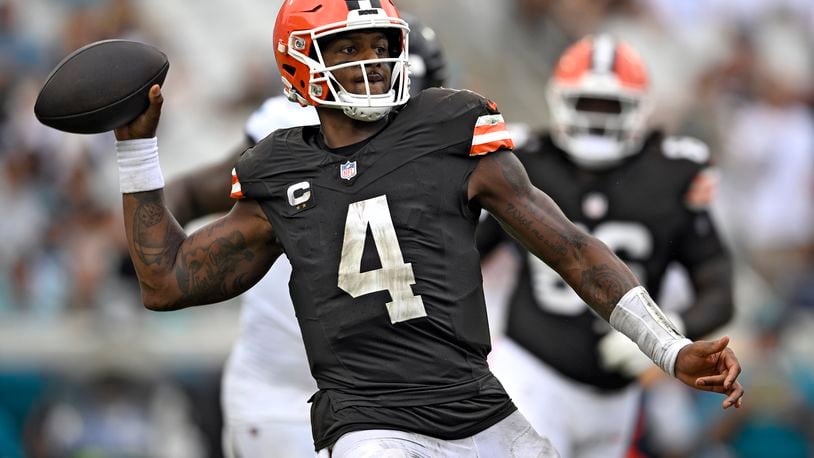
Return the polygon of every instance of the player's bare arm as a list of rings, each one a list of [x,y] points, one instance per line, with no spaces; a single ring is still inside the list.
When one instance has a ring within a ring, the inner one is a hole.
[[[514,154],[507,151],[501,151],[482,158],[469,181],[469,197],[475,199],[502,223],[505,229],[516,238],[533,253],[555,269],[594,310],[608,321],[615,305],[624,294],[639,283],[630,270],[600,241],[581,230],[569,221],[553,201],[544,193],[531,184],[524,168]]]
[[[243,151],[248,148],[249,144],[244,144],[234,150],[223,160],[182,176],[167,183],[165,190],[165,197],[167,205],[178,222],[183,226],[194,219],[213,214],[229,212],[236,200],[229,198],[229,191],[231,184],[231,171]]]
[[[689,269],[689,275],[695,292],[695,299],[687,310],[682,315],[687,336],[692,339],[700,338],[719,328],[731,320],[734,313],[734,305],[732,280],[732,265],[730,259],[723,254],[707,260]]]
[[[257,201],[246,201],[235,205],[227,215],[187,236],[166,206],[162,187],[141,192],[131,190],[141,187],[149,189],[164,181],[159,174],[156,182],[156,168],[142,167],[135,174],[122,169],[122,154],[120,149],[120,178],[123,183],[132,180],[143,180],[127,184],[127,189],[123,188],[124,221],[130,254],[137,273],[145,306],[154,310],[174,310],[190,306],[217,302],[239,295],[257,282],[281,253],[269,221]],[[150,104],[147,110],[130,124],[115,131],[117,141],[154,138],[164,98],[156,84],[149,92]]]
[[[125,194],[123,198],[126,230],[129,248],[139,279],[145,306],[154,310],[174,310],[190,306],[217,302],[239,295],[258,281],[281,252],[274,242],[274,235],[271,227],[257,202],[247,201],[236,204],[230,213],[187,236],[164,205],[162,190],[141,193]]]
[[[613,324],[611,316],[620,303],[624,302],[657,315],[661,313],[623,262],[598,240],[575,227],[562,213],[553,201],[531,184],[522,165],[512,152],[498,151],[481,159],[473,172],[468,185],[468,196],[493,214],[510,233],[532,252],[554,268],[571,287],[601,316]],[[640,348],[651,346],[659,350],[646,353],[665,370],[686,384],[701,390],[718,392],[726,395],[722,408],[740,407],[744,389],[736,380],[742,369],[732,350],[727,347],[730,340],[726,337],[713,341],[687,342],[669,323],[659,330],[660,335],[647,332],[635,323],[637,317],[626,312],[628,330],[617,328],[639,344]],[[673,350],[664,351],[660,346],[667,341]]]

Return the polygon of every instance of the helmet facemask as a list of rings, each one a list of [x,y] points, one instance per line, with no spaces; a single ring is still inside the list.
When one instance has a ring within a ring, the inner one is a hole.
[[[347,117],[362,121],[376,121],[386,116],[393,107],[404,105],[409,99],[408,55],[408,39],[409,27],[405,21],[389,16],[378,9],[377,14],[358,15],[358,11],[349,11],[348,20],[302,31],[295,31],[290,34],[287,49],[288,55],[309,67],[308,97],[303,97],[299,92],[302,88],[295,89],[287,79],[283,78],[289,98],[307,105],[309,99],[317,106],[341,108]],[[388,38],[390,46],[390,57],[361,60],[327,66],[323,54],[324,43],[341,34],[353,31],[367,31],[370,30],[382,30]],[[333,72],[359,66],[364,80],[364,93],[353,93],[341,86]],[[369,66],[386,65],[391,69],[389,90],[383,94],[373,94],[368,76]]]
[[[549,103],[554,124],[552,138],[559,147],[568,153],[572,160],[582,166],[593,168],[608,167],[637,152],[642,145],[649,107],[647,99],[643,94],[627,93],[620,91],[591,93],[583,90],[570,90],[551,86],[549,90]]]
[[[634,50],[625,43],[617,41],[606,35],[584,38],[568,49],[560,59],[548,86],[547,99],[551,113],[552,129],[552,139],[575,163],[588,168],[604,168],[617,164],[627,157],[640,152],[651,107],[648,92],[649,86],[646,67]]]

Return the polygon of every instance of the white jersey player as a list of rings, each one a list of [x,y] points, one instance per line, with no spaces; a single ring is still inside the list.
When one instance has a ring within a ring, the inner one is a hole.
[[[267,274],[251,289],[243,294],[240,333],[228,360],[223,374],[222,403],[226,428],[224,436],[226,450],[240,451],[234,456],[262,456],[264,451],[273,450],[280,456],[313,456],[308,398],[317,391],[317,386],[310,374],[301,335],[287,287],[292,267],[284,254],[275,263]],[[250,118],[246,126],[247,137],[255,143],[276,129],[319,123],[315,109],[291,103],[281,95],[267,100]]]

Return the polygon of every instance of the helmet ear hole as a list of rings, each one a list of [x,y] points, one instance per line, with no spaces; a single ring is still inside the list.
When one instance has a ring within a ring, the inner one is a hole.
[[[296,73],[296,68],[291,65],[287,64],[283,64],[282,66],[283,70],[293,77]]]

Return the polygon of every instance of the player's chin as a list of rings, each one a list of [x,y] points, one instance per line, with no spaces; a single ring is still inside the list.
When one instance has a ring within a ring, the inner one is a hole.
[[[369,90],[371,95],[379,95],[386,94],[390,89],[388,85],[383,82],[369,82]],[[354,84],[350,92],[359,95],[367,95],[368,89],[364,82]]]

